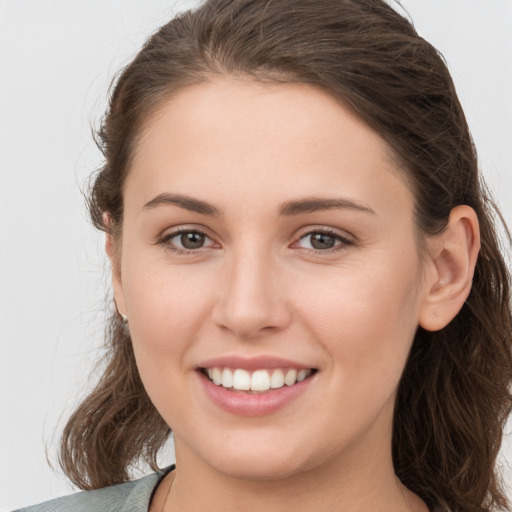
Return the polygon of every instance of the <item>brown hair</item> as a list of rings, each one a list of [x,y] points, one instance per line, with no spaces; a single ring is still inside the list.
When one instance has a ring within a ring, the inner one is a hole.
[[[123,215],[122,189],[142,125],[154,109],[180,88],[207,81],[214,75],[248,76],[260,81],[311,83],[339,100],[388,141],[414,193],[419,238],[442,232],[452,208],[465,203],[476,211],[480,224],[482,244],[469,297],[456,318],[438,333],[418,329],[398,391],[394,419],[392,448],[395,472],[404,484],[431,506],[439,505],[454,512],[506,510],[508,505],[495,469],[503,427],[511,408],[512,340],[509,277],[498,243],[491,202],[479,177],[476,153],[451,77],[440,54],[417,34],[410,22],[381,0],[210,0],[195,10],[181,14],[158,30],[119,76],[112,91],[109,108],[98,134],[98,143],[104,155],[104,165],[95,176],[90,199],[90,214],[96,227],[119,237]],[[124,330],[118,315],[113,312],[107,339],[109,351],[106,369],[96,388],[69,419],[61,441],[61,464],[70,479],[82,488],[95,488],[128,480],[128,468],[142,459],[156,467],[156,454],[171,432],[148,398],[137,371],[129,334]],[[106,212],[113,224],[103,223]]]

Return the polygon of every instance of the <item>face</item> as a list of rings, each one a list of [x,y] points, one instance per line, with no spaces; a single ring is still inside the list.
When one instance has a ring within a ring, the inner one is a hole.
[[[114,261],[114,289],[119,310],[127,314],[140,374],[151,400],[174,432],[177,456],[231,476],[259,479],[285,477],[300,472],[340,464],[371,464],[377,451],[389,457],[394,396],[418,324],[425,288],[415,235],[413,199],[382,138],[324,93],[305,85],[264,85],[249,81],[220,79],[188,88],[164,103],[145,125],[124,190],[125,211],[119,260]]]

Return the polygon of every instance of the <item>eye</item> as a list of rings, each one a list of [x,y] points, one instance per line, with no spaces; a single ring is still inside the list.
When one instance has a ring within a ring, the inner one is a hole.
[[[334,232],[322,230],[315,231],[312,231],[300,237],[296,245],[304,249],[318,251],[333,251],[340,250],[347,246],[352,244],[352,242],[346,238]]]
[[[197,230],[183,230],[183,229],[164,236],[160,243],[166,246],[167,248],[176,252],[192,252],[204,248],[213,247],[215,244],[205,233]]]

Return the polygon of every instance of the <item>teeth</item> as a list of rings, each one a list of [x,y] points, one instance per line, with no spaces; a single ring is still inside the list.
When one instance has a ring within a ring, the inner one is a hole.
[[[231,388],[242,391],[249,391],[264,392],[273,389],[278,389],[287,386],[291,386],[302,381],[312,374],[312,370],[308,369],[302,369],[298,371],[295,369],[259,369],[251,373],[243,369],[234,369],[214,367],[207,369],[207,375],[214,384],[227,388]]]
[[[297,382],[299,382],[303,380],[307,377],[307,370],[303,369],[302,369],[298,372],[297,377]]]
[[[241,369],[236,369],[233,375],[232,383],[234,388],[238,390],[251,390],[251,377],[249,373],[245,370]],[[225,371],[231,371],[226,369]]]
[[[274,371],[270,379],[270,387],[273,389],[280,388],[284,386],[284,375],[282,370],[278,369]]]
[[[221,385],[226,388],[230,388],[233,387],[233,373],[228,369],[224,369],[222,372]]]
[[[217,385],[220,385],[222,381],[222,379],[221,372],[219,368],[213,368],[213,372],[212,378],[213,382]]]
[[[270,376],[266,370],[257,370],[252,374],[251,381],[251,390],[256,391],[268,391],[270,388]]]
[[[286,374],[286,376],[284,378],[284,383],[288,386],[295,384],[297,376],[297,371],[293,369],[290,369]]]

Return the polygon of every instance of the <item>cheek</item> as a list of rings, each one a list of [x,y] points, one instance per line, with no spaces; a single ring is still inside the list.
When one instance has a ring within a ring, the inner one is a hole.
[[[190,352],[199,339],[209,307],[208,288],[200,271],[191,272],[191,267],[184,268],[156,265],[143,265],[144,268],[134,267],[127,269],[125,275],[130,277],[124,284],[125,297],[129,313],[129,327],[138,369],[146,391],[165,421],[174,428],[177,418],[187,417],[191,414],[191,403],[183,386],[190,370]]]
[[[336,277],[329,280],[312,279],[304,288],[308,291],[300,295],[304,321],[329,357],[339,389],[366,396],[378,385],[384,394],[393,391],[401,376],[418,324],[420,288],[418,284],[419,266],[413,252],[410,258],[391,257],[386,261],[374,261],[370,264],[339,269]]]
[[[125,275],[129,276],[124,285],[124,292],[130,320],[130,329],[137,357],[141,363],[146,360],[155,364],[169,365],[169,360],[177,362],[182,358],[184,349],[193,344],[197,338],[205,317],[210,307],[211,297],[209,293],[210,288],[205,280],[205,272],[198,270],[192,271],[190,267],[155,265],[147,264],[144,269],[127,267]]]

